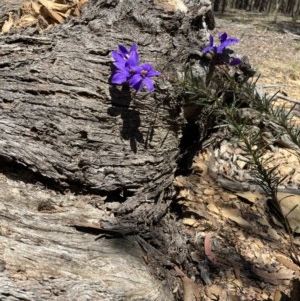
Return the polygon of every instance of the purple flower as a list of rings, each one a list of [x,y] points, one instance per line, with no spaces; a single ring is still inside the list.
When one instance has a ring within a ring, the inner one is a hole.
[[[116,68],[116,70],[114,70],[111,82],[115,84],[122,84],[128,81],[130,77],[134,74],[139,62],[139,57],[137,51],[137,45],[133,44],[135,45],[132,45],[129,51],[124,47],[126,46],[120,45],[118,46],[119,50],[119,52],[115,51],[112,51],[112,56],[115,60],[113,64]]]
[[[230,45],[235,43],[239,42],[239,40],[235,38],[229,38],[226,32],[223,33],[218,35],[218,37],[220,41],[220,45],[216,46],[215,44],[214,46],[214,40],[212,35],[210,35],[209,40],[210,41],[209,46],[205,47],[202,52],[204,54],[210,51],[212,51],[219,54],[222,54],[224,49]]]
[[[137,45],[133,44],[130,49],[131,50],[127,50],[125,46],[121,45],[117,46],[119,51],[112,51],[112,56],[114,60],[113,64],[115,68],[112,75],[111,83],[116,84],[123,84],[129,81],[129,86],[134,88],[136,91],[140,91],[144,85],[151,93],[154,89],[153,81],[149,78],[160,75],[160,72],[153,69],[151,64],[147,63],[139,66],[139,56],[137,50]]]
[[[134,75],[130,78],[129,83],[130,87],[133,87],[137,92],[141,90],[145,84],[146,89],[147,88],[151,93],[154,89],[154,85],[151,79],[150,78],[152,77],[159,76],[160,74],[161,73],[153,69],[151,64],[147,63],[146,63],[136,68]]]
[[[137,50],[137,45],[135,44],[133,44],[128,52],[125,46],[121,45],[118,46],[119,50],[119,52],[115,51],[112,51],[112,56],[114,59],[115,60],[114,64],[117,68],[126,64],[137,66],[139,63],[139,56]]]
[[[124,65],[119,64],[118,69],[115,70],[112,77],[111,82],[114,84],[122,84],[128,81],[128,80],[130,76],[130,69]]]

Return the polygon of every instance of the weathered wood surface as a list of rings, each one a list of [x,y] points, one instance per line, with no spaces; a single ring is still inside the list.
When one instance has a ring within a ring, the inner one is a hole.
[[[0,20],[1,24],[7,19],[7,15],[6,14],[10,12],[19,10],[19,9],[24,1],[22,0],[11,0],[13,1],[7,0],[2,0],[0,4]]]
[[[0,131],[1,135],[0,156],[23,165],[45,177],[61,183],[71,183],[100,191],[122,190],[132,192],[167,186],[170,182],[176,168],[176,158],[179,152],[178,146],[181,135],[179,116],[175,100],[169,98],[168,90],[162,91],[164,84],[162,78],[153,95],[145,92],[133,95],[132,91],[125,91],[108,84],[111,72],[111,60],[110,51],[114,49],[121,43],[128,45],[138,43],[142,61],[151,63],[164,73],[169,62],[178,64],[181,56],[194,48],[198,51],[201,41],[196,38],[196,32],[205,42],[206,37],[204,32],[198,33],[199,27],[192,34],[187,26],[179,36],[173,36],[179,29],[185,19],[184,15],[166,14],[162,10],[154,9],[151,1],[122,1],[115,7],[110,7],[106,1],[90,1],[80,19],[71,21],[41,35],[33,35],[34,30],[30,28],[22,32],[0,37],[1,72],[0,77],[1,120]],[[176,41],[181,46],[173,46]],[[166,30],[165,26],[175,27]],[[161,20],[164,15],[167,21]]]
[[[108,205],[102,204],[100,195],[106,197],[106,201],[124,202],[113,207],[122,220],[130,219],[134,225],[140,222],[147,224],[158,220],[166,211],[168,204],[163,198],[165,189],[172,182],[176,168],[183,121],[180,108],[172,91],[172,85],[165,79],[175,75],[191,53],[198,52],[200,46],[207,42],[207,28],[205,24],[205,16],[211,9],[209,1],[189,1],[188,12],[181,11],[173,12],[161,5],[155,7],[152,1],[132,0],[122,1],[90,0],[80,17],[40,34],[33,27],[0,36],[0,160],[10,167],[4,173],[0,187],[0,257],[1,261],[0,284],[0,299],[15,300],[173,300],[172,285],[174,278],[170,275],[165,277],[166,283],[157,280],[149,271],[143,260],[144,253],[132,235],[125,239],[101,240],[95,241],[93,235],[76,231],[70,224],[95,223],[112,218],[105,209]],[[127,89],[110,85],[111,65],[110,51],[117,48],[118,44],[130,45],[137,42],[142,62],[152,62],[155,69],[162,71],[163,76],[157,80],[156,91],[151,94],[144,92],[136,94]],[[8,1],[0,2],[0,16],[7,12]],[[71,192],[60,195],[56,188],[69,188]],[[73,194],[85,191],[85,196]]]
[[[76,196],[70,193],[63,195],[34,184],[16,181],[1,175],[0,183],[0,300],[69,300],[157,300],[173,300],[170,291],[164,289],[165,282],[160,282],[151,275],[143,259],[144,253],[133,237],[95,240],[95,235],[77,231],[72,225],[84,224],[99,225],[99,218],[109,220],[109,215],[104,211],[105,205],[101,207],[98,196]],[[93,206],[97,201],[101,211]]]

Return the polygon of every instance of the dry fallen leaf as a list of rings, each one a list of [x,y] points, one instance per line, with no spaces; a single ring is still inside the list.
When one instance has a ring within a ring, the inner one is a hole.
[[[31,2],[24,2],[21,9],[23,15],[24,14],[30,14],[32,7]]]
[[[187,7],[182,0],[172,1],[168,1],[154,0],[154,5],[168,12],[173,12],[180,11],[186,13],[188,9]]]
[[[19,10],[17,14],[13,16],[10,12],[9,15],[8,20],[5,21],[1,29],[1,33],[7,33],[12,27],[19,28],[29,27],[34,25],[38,25],[42,29],[50,29],[54,25],[63,23],[65,19],[71,16],[78,16],[84,4],[88,2],[88,0],[75,0],[69,1],[68,0],[69,4],[65,4],[66,1],[62,0],[33,0],[29,1],[25,1],[22,6]]]
[[[244,191],[246,192],[241,192],[235,193],[236,195],[244,201],[247,201],[252,204],[256,202],[259,198],[259,195],[255,193],[253,193],[249,191]]]
[[[279,262],[283,265],[289,269],[293,270],[294,272],[295,270],[296,275],[300,276],[300,267],[293,263],[290,259],[285,256],[281,254],[278,254],[277,253],[276,258],[278,261]]]
[[[179,198],[180,197],[186,200],[187,201],[192,201],[193,203],[194,199],[194,196],[190,191],[189,189],[182,189],[179,194]]]
[[[56,22],[60,24],[62,24],[64,22],[64,18],[58,14],[58,13],[51,9],[49,9],[46,7],[42,7],[41,9],[44,15],[46,15]]]
[[[240,268],[239,264],[235,262],[236,261],[232,259],[228,256],[225,258],[223,258],[219,256],[218,258],[218,262],[222,263],[226,265],[231,265],[234,271],[235,276],[237,280],[241,281],[240,272]]]
[[[259,269],[252,267],[251,270],[252,272],[265,281],[274,284],[279,284],[279,280],[289,280],[293,278],[294,277],[293,273],[269,273]]]
[[[182,222],[183,222],[184,225],[195,227],[199,226],[199,222],[195,219],[191,218],[183,218]]]
[[[182,280],[183,281],[184,293],[183,301],[196,301],[200,300],[200,291],[197,285],[189,278],[176,266],[174,268],[176,275],[180,277]]]
[[[296,195],[280,192],[278,192],[277,196],[281,206],[283,213],[286,217],[292,230],[297,233],[300,233],[300,195]],[[277,223],[275,219],[274,220],[278,225],[278,220]]]
[[[40,10],[41,6],[37,3],[36,2],[32,2],[31,5],[32,9],[36,15],[39,15],[40,14]]]
[[[14,22],[14,20],[12,16],[12,13],[9,13],[8,18],[9,19],[5,21],[2,27],[1,33],[7,33],[10,29],[12,26]]]
[[[88,0],[80,0],[77,4],[78,9],[81,10],[84,4],[88,2]]]
[[[181,176],[178,176],[174,179],[173,184],[176,187],[182,188],[185,187],[186,183],[186,181],[185,177]]]
[[[210,301],[211,300],[218,300],[223,301],[227,300],[231,300],[230,296],[228,299],[228,292],[225,288],[220,285],[215,284],[211,284],[213,285],[208,286],[205,288],[206,294]]]
[[[79,16],[80,15],[80,11],[78,7],[75,7],[73,10],[73,15],[75,16]]]
[[[251,227],[251,224],[247,221],[241,217],[240,211],[237,209],[226,208],[222,208],[221,211],[221,215],[222,213],[223,217],[227,218],[234,222],[240,226],[248,228],[249,227]]]
[[[74,6],[74,4],[72,5],[61,4],[55,3],[49,0],[38,0],[39,3],[43,6],[50,10],[54,10],[62,12],[67,12],[70,8]]]
[[[217,214],[219,214],[220,210],[219,209],[214,203],[211,203],[207,205],[207,209],[211,212]]]
[[[71,9],[66,12],[67,13],[57,12],[60,16],[61,16],[66,19],[67,18],[71,16],[72,10]],[[79,16],[77,15],[76,15],[73,11],[73,15],[75,16]]]
[[[206,175],[208,170],[208,164],[204,162],[202,158],[199,156],[198,156],[194,158],[192,167],[194,171],[204,175]]]
[[[273,300],[274,301],[290,301],[290,300],[287,295],[285,295],[282,291],[278,290],[277,289],[274,295]]]
[[[20,19],[15,22],[15,26],[16,28],[25,27],[29,27],[34,25],[38,23],[38,19],[31,15],[23,15]]]

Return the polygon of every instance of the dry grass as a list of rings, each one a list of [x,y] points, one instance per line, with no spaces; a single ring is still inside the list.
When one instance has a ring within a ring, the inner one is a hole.
[[[240,39],[240,43],[234,46],[235,53],[248,56],[252,64],[256,67],[258,74],[261,74],[259,82],[261,85],[271,86],[272,91],[280,90],[286,93],[289,97],[300,100],[300,22],[292,24],[290,18],[280,16],[277,23],[272,22],[272,17],[265,16],[261,14],[255,14],[243,11],[230,11],[222,16],[217,16],[217,26],[215,30],[218,32],[226,31],[229,35]]]

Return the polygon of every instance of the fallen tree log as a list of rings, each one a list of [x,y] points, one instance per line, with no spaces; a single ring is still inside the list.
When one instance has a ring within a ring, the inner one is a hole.
[[[172,8],[160,4],[119,1],[97,1],[89,3],[80,18],[73,19],[38,36],[36,29],[28,28],[22,31],[17,29],[10,34],[1,37],[1,77],[0,81],[1,113],[1,125],[2,131],[0,156],[6,160],[25,166],[43,178],[59,185],[71,186],[96,191],[116,197],[123,201],[138,194],[147,195],[147,199],[155,199],[171,182],[176,169],[181,135],[182,121],[180,108],[173,95],[168,81],[163,79],[170,73],[173,78],[186,61],[191,53],[199,51],[199,47],[207,42],[207,31],[206,20],[214,19],[205,17],[211,10],[210,1],[202,1],[196,6],[192,6],[188,15],[182,7],[183,3]],[[159,66],[163,76],[157,84],[156,93],[150,94],[144,92],[133,95],[132,91],[109,85],[111,73],[111,51],[124,41],[128,44],[138,43],[141,57],[155,66]],[[138,205],[127,201],[123,212],[132,211]]]
[[[104,207],[102,213],[91,204],[98,200],[99,196],[75,196],[70,193],[62,195],[39,187],[35,184],[22,183],[2,177],[0,185],[1,192],[0,203],[1,224],[0,229],[0,300],[172,300],[172,294],[163,287],[164,282],[159,282],[149,271],[143,260],[143,252],[135,240],[126,238],[104,239],[95,240],[95,233],[90,234],[77,231],[72,225],[82,223],[99,224],[99,217],[104,218]]]
[[[214,27],[210,1],[186,4],[181,1],[168,2],[135,0],[129,1],[90,0],[78,18],[70,18],[64,23],[41,33],[37,27],[11,29],[7,34],[0,36],[0,155],[4,177],[1,188],[1,257],[2,266],[0,296],[9,300],[130,300],[173,300],[171,283],[175,279],[170,275],[165,276],[167,286],[150,274],[142,259],[144,253],[134,236],[95,241],[93,236],[76,231],[76,225],[90,225],[104,221],[112,207],[120,220],[130,221],[132,225],[147,225],[160,220],[167,210],[169,202],[166,191],[172,182],[177,166],[184,121],[181,108],[169,80],[181,72],[190,55],[199,52],[199,47],[207,43],[208,29]],[[112,62],[111,53],[119,44],[130,45],[137,43],[142,62],[151,62],[163,75],[157,80],[154,94],[146,92],[135,93],[127,87],[110,85]],[[0,3],[0,15],[7,14],[7,1]],[[101,207],[93,206],[99,202]]]

